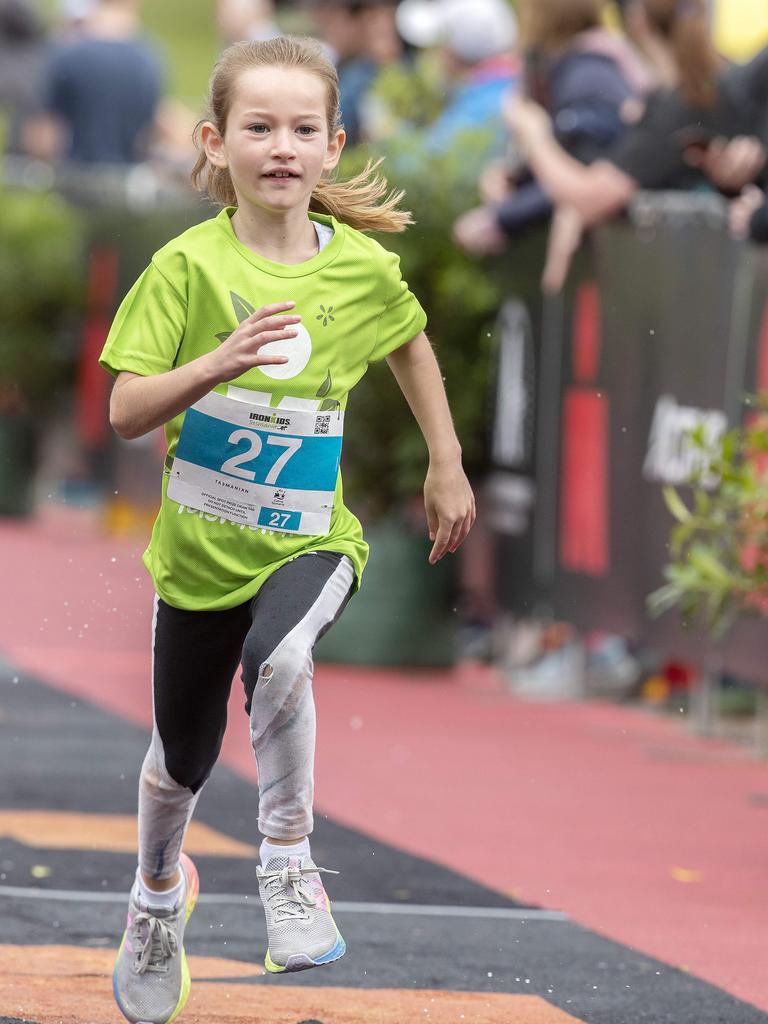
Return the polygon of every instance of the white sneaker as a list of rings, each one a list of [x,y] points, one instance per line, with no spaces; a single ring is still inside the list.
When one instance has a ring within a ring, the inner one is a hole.
[[[113,992],[120,1011],[133,1024],[168,1024],[182,1012],[190,991],[190,977],[183,945],[184,930],[198,898],[199,884],[197,872],[191,859],[182,852],[180,862],[185,882],[184,890],[176,906],[168,909],[144,906],[139,900],[134,889],[129,899],[127,924],[113,973]]]
[[[260,894],[265,911],[268,937],[268,948],[264,965],[271,974],[304,970],[338,960],[346,951],[346,946],[331,914],[329,900],[320,877],[320,873],[339,873],[315,866],[310,856],[296,857],[272,856],[264,867],[256,867]]]

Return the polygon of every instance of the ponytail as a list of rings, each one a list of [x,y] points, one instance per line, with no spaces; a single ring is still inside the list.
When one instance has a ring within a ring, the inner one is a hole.
[[[309,210],[332,215],[335,219],[361,231],[388,232],[394,233],[401,232],[414,222],[411,212],[399,208],[405,193],[401,190],[388,192],[388,181],[377,172],[384,159],[375,161],[369,160],[362,172],[349,179],[343,180],[324,179],[319,182],[312,194]]]
[[[243,71],[257,67],[299,68],[318,75],[326,85],[328,129],[330,136],[341,128],[338,75],[317,41],[307,38],[284,36],[273,39],[250,43],[237,43],[225,50],[214,70],[209,89],[208,118],[223,137],[237,77]],[[399,208],[405,193],[401,191],[388,191],[387,180],[377,171],[383,160],[369,161],[362,172],[347,180],[322,179],[313,190],[309,208],[314,212],[326,213],[360,231],[401,232],[413,222],[412,213]],[[201,121],[195,129],[194,139],[200,152],[190,178],[196,189],[206,192],[212,201],[224,206],[237,205],[237,196],[228,170],[210,165],[200,143]]]
[[[712,108],[717,101],[717,84],[722,62],[712,40],[708,9],[706,0],[645,0],[645,6],[650,24],[669,42],[672,48],[679,77],[679,88],[686,100],[695,108]]]

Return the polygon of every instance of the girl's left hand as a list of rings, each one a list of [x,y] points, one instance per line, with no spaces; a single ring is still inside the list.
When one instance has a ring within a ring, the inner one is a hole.
[[[430,539],[434,544],[429,556],[429,563],[434,565],[443,558],[445,554],[455,552],[465,539],[475,520],[476,512],[474,496],[459,460],[429,465],[424,487],[424,500]]]

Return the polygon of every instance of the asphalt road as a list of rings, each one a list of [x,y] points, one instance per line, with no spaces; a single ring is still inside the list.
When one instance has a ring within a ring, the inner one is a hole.
[[[691,976],[584,929],[558,913],[519,905],[495,890],[492,876],[486,886],[321,817],[312,841],[317,862],[342,872],[327,885],[350,952],[332,967],[275,979],[260,968],[267,940],[254,877],[257,807],[256,787],[220,765],[201,798],[189,838],[201,876],[202,898],[187,930],[186,949],[192,960],[193,994],[182,1022],[268,1022],[342,1024],[358,1020],[397,1024],[419,1019],[434,1022],[560,1024],[573,1020],[599,1024],[768,1024],[768,1015]],[[135,867],[132,833],[137,772],[148,740],[143,730],[3,665],[0,669],[0,916],[0,1014],[0,1024],[92,1024],[121,1019],[110,1000],[109,967],[124,924],[125,898]]]

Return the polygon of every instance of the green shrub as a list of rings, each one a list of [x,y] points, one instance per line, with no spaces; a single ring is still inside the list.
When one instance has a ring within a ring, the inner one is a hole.
[[[82,235],[80,217],[63,200],[52,194],[6,188],[0,190],[3,215],[0,219],[0,404],[31,411],[50,398],[65,376],[72,361],[71,355],[62,344],[62,326],[72,319],[83,294]]]
[[[763,414],[728,432],[714,442],[708,441],[701,427],[691,433],[690,441],[700,454],[700,469],[690,488],[690,496],[686,501],[677,488],[667,487],[664,493],[667,506],[676,521],[670,540],[670,561],[663,572],[668,583],[648,597],[651,614],[658,615],[672,608],[678,608],[687,622],[698,621],[716,637],[722,637],[738,619],[746,615],[768,615],[768,418],[768,396],[763,395],[754,403],[763,410]]]
[[[438,357],[467,470],[471,473],[484,463],[492,325],[499,298],[498,286],[486,267],[465,255],[451,240],[452,226],[457,216],[476,202],[475,194],[455,187],[460,153],[416,164],[418,172],[399,169],[389,159],[383,167],[391,186],[406,189],[405,206],[413,211],[416,224],[400,235],[383,235],[380,242],[400,255],[403,277],[424,307],[429,319],[427,330]],[[345,437],[345,477],[353,499],[373,517],[420,493],[427,465],[427,453],[422,436],[386,364],[374,364],[350,397],[350,420],[355,426]],[[347,158],[341,174],[353,174],[369,155],[359,149]]]

